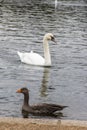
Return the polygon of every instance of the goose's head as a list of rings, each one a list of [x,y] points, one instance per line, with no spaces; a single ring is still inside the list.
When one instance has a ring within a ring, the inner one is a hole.
[[[55,39],[53,34],[51,33],[47,33],[46,35],[45,33],[44,40],[50,41],[48,40],[50,40],[54,42],[55,42]]]
[[[23,88],[19,89],[15,92],[19,93],[28,94],[29,92],[30,91],[26,88]]]

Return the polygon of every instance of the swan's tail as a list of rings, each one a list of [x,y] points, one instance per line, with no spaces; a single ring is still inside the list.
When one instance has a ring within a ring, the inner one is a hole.
[[[19,55],[21,62],[22,60],[23,54],[21,52],[17,51],[18,57]]]

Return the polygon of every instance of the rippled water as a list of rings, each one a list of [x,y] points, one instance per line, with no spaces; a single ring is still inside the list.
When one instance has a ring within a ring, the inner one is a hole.
[[[20,2],[16,4],[8,3],[2,3],[0,6],[0,116],[4,116],[21,117],[21,107],[23,100],[23,94],[17,94],[16,92],[17,88],[26,87],[30,89],[30,103],[32,104],[40,102],[44,102],[60,104],[69,106],[63,112],[64,117],[61,118],[66,119],[78,119],[87,120],[87,4],[85,0],[63,1],[58,1],[58,5],[56,9],[55,8],[54,1],[49,0],[45,1],[33,1],[27,4],[26,1],[20,5]],[[21,63],[17,54],[17,50],[22,51],[29,52],[31,49],[40,54],[43,55],[43,50],[42,41],[43,37],[46,32],[52,32],[55,36],[58,45],[55,45],[50,42],[50,46],[52,61],[52,68],[47,68],[31,66]]]

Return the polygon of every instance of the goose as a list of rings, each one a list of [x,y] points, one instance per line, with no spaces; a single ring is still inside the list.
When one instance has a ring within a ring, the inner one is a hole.
[[[22,88],[20,89],[19,89],[15,92],[20,93],[22,93],[24,95],[24,99],[22,109],[22,113],[24,111],[29,113],[30,114],[37,116],[51,116],[55,115],[56,110],[57,111],[60,111],[64,109],[64,108],[68,106],[65,106],[54,104],[40,103],[42,104],[30,105],[29,102],[29,90],[26,88]]]
[[[52,41],[56,43],[55,40],[54,35],[52,33],[49,33],[45,34],[45,35],[43,39],[43,43],[44,53],[44,58],[40,55],[39,54],[32,51],[29,53],[26,52],[24,53],[18,51],[17,53],[20,58],[21,62],[32,65],[43,66],[51,66],[51,57],[49,47],[48,41]]]

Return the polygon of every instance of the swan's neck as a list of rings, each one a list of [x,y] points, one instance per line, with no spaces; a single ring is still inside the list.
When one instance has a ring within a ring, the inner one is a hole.
[[[43,39],[43,43],[44,51],[45,65],[51,65],[51,57],[49,47],[48,41],[45,39]]]
[[[29,94],[27,93],[28,94],[24,94],[24,105],[28,105],[29,107]]]

